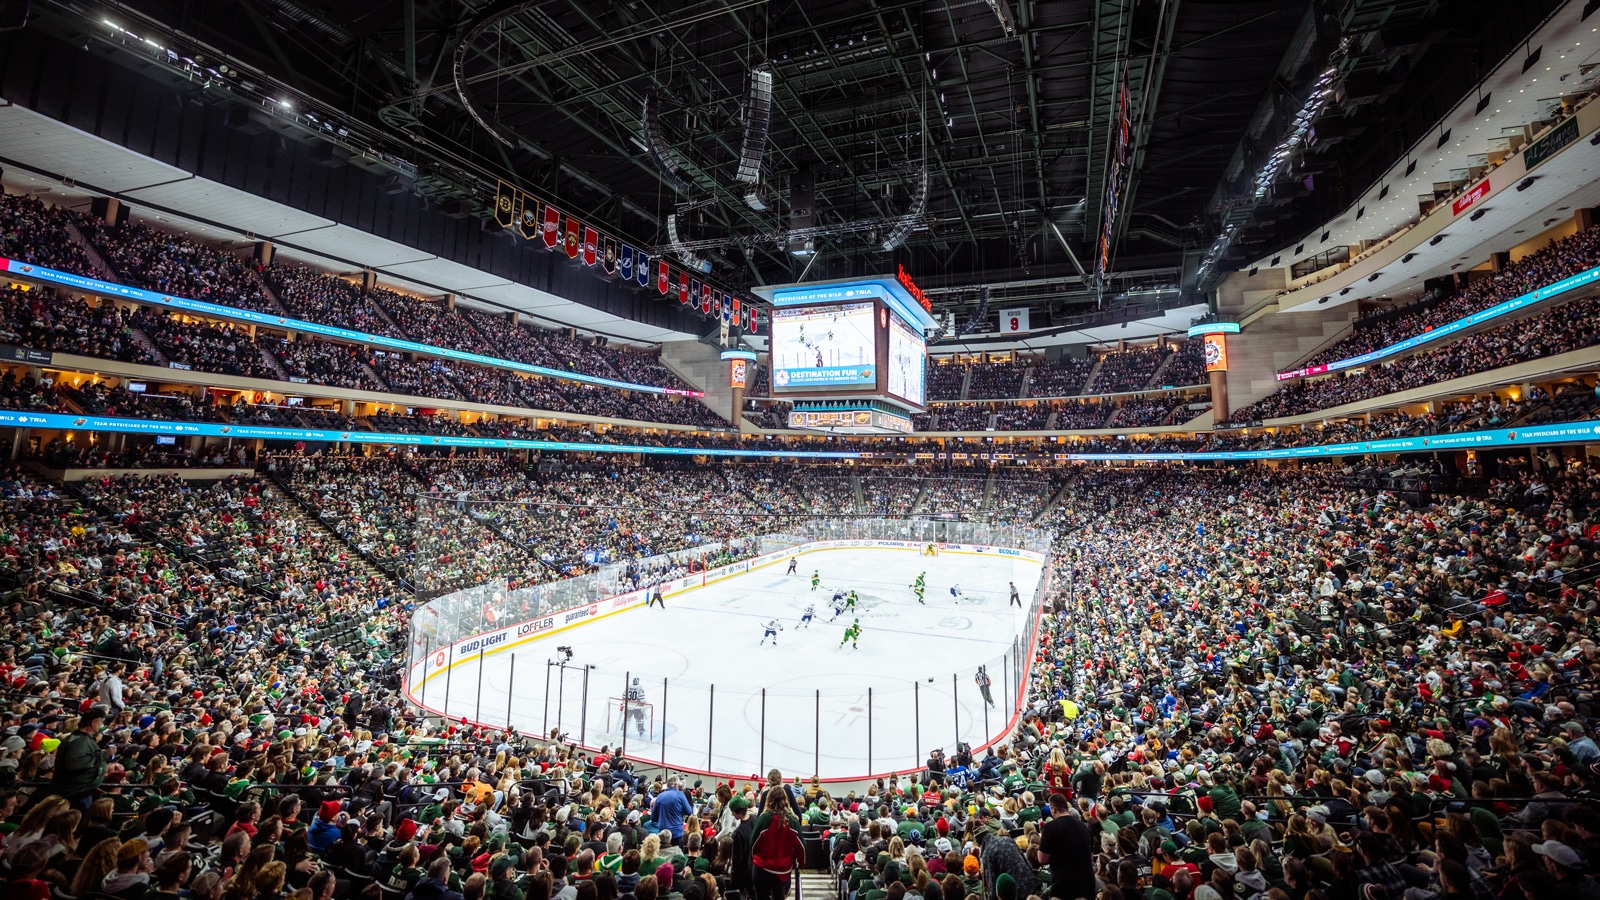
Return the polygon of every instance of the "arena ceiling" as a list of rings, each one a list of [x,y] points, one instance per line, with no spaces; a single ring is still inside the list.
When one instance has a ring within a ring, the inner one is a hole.
[[[1544,0],[1511,4],[1465,0],[1033,0],[516,0],[494,3],[417,0],[41,1],[32,26],[78,42],[106,20],[183,36],[213,49],[210,67],[228,62],[381,136],[416,168],[412,189],[455,208],[485,214],[496,177],[559,201],[638,243],[708,258],[730,282],[753,285],[906,266],[958,319],[985,305],[1031,305],[1038,325],[1083,324],[1192,304],[1221,271],[1321,225],[1361,192],[1561,2]],[[740,158],[749,156],[752,73],[771,73],[771,104],[758,188],[739,178]],[[815,182],[814,221],[806,232],[791,232],[792,189],[807,177]],[[1204,253],[1228,224],[1235,228],[1227,257],[1196,278]],[[1261,190],[1260,176],[1288,141],[1289,151]],[[1316,127],[1295,132],[1310,107]]]

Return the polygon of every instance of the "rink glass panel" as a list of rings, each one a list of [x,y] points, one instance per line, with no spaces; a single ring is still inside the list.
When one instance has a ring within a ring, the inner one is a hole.
[[[982,701],[974,663],[934,677],[897,678],[892,671],[866,679],[832,677],[825,671],[762,677],[758,657],[727,667],[726,679],[702,680],[564,660],[560,630],[604,615],[641,616],[649,589],[635,590],[625,562],[601,562],[585,574],[567,578],[517,542],[518,524],[541,510],[472,496],[419,496],[411,581],[415,601],[404,687],[409,700],[435,715],[611,751],[672,770],[746,776],[776,767],[787,773],[843,780],[919,768],[934,748],[953,756],[958,742],[977,748],[1004,740],[1015,724],[1050,569],[1043,565],[1037,585],[1019,585],[1027,605],[1026,626],[1006,652],[981,662],[991,681],[992,706]],[[773,532],[744,539],[736,550],[745,555],[774,554],[819,541],[862,540],[994,546],[1029,550],[1048,558],[1050,531],[1025,525],[921,519],[842,518],[775,520]],[[653,710],[643,730],[616,704],[636,678]],[[666,556],[681,557],[722,549],[709,544]]]

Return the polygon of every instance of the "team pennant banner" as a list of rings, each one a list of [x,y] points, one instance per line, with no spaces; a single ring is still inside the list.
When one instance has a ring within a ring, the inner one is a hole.
[[[533,241],[541,234],[541,229],[539,213],[539,201],[530,195],[522,194],[521,199],[521,205],[518,223],[518,233],[524,240]]]
[[[583,261],[586,266],[593,267],[597,263],[599,252],[598,246],[599,236],[597,231],[592,227],[585,227],[583,242]]]
[[[664,295],[668,293],[670,288],[670,276],[668,263],[664,260],[658,260],[657,287],[659,293]]]
[[[616,240],[607,236],[603,240],[602,261],[603,271],[608,275],[614,275],[618,267],[618,249]]]
[[[516,209],[519,192],[514,188],[498,180],[494,209],[495,222],[502,228],[512,227],[516,222]]]
[[[708,316],[713,315],[713,307],[714,299],[712,286],[708,283],[702,284],[701,299],[701,309],[702,313]]]
[[[643,250],[640,249],[636,251],[636,263],[635,268],[637,283],[641,288],[649,288],[651,284],[649,268],[649,261],[647,256]]]
[[[582,251],[582,225],[577,219],[569,215],[566,220],[566,225],[564,237],[564,244],[566,255],[572,259],[576,259]]]
[[[560,212],[550,204],[545,204],[543,214],[541,235],[547,250],[554,250],[560,243],[559,227],[560,223]]]
[[[631,280],[633,277],[634,255],[634,249],[629,245],[625,243],[621,245],[618,261],[618,269],[623,280]]]

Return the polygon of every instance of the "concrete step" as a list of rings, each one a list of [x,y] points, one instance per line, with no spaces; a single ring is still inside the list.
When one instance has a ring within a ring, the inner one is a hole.
[[[134,342],[151,355],[156,365],[167,366],[170,361],[150,336],[140,328],[130,327],[130,335]]]

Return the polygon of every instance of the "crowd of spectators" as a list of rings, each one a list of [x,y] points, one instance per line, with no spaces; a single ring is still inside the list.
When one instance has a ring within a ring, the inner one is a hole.
[[[91,308],[81,299],[38,287],[26,290],[15,287],[0,288],[0,342],[34,350],[63,352],[125,362],[150,362],[150,355],[136,343],[131,332],[128,312],[107,301]]]
[[[74,214],[63,208],[45,204],[33,195],[0,193],[0,256],[57,270],[92,277],[101,277],[80,245],[71,237],[68,227],[74,220]]]
[[[1064,357],[1052,362],[1037,362],[1033,364],[1028,389],[1028,397],[1039,398],[1070,397],[1082,394],[1084,385],[1093,369],[1095,362],[1093,357],[1076,358]]]
[[[1166,350],[1152,346],[1146,346],[1107,352],[1101,356],[1098,372],[1093,383],[1088,386],[1088,391],[1095,393],[1122,393],[1140,390],[1146,387],[1168,354]]]
[[[264,475],[198,483],[156,476],[99,479],[70,490],[14,469],[0,473],[0,576],[12,583],[0,656],[12,685],[2,707],[0,810],[17,824],[0,841],[7,889],[23,897],[226,900],[463,898],[705,900],[774,883],[751,865],[754,836],[778,817],[796,832],[824,832],[825,865],[856,900],[979,898],[1262,900],[1592,897],[1600,848],[1595,733],[1600,656],[1590,632],[1600,597],[1592,576],[1600,546],[1600,472],[1578,457],[1535,468],[1509,459],[1478,493],[1416,506],[1387,491],[1353,487],[1342,469],[1083,469],[1062,480],[935,476],[912,471],[858,477],[868,503],[959,515],[986,509],[1029,521],[1044,513],[1058,536],[1022,722],[1006,742],[973,755],[960,746],[913,776],[883,779],[851,797],[816,783],[701,784],[640,777],[622,760],[555,741],[422,718],[397,695],[395,674],[411,623],[401,581],[367,567],[363,555],[431,588],[508,576],[508,587],[554,577],[523,545],[555,529],[554,559],[584,545],[661,556],[673,536],[759,533],[759,517],[854,493],[843,470],[760,466],[734,471],[580,463],[531,475],[506,459],[293,457],[272,459]],[[508,520],[452,499],[480,487],[512,500],[542,497],[547,515]],[[737,501],[722,524],[703,501],[731,490]]]
[[[274,314],[283,312],[267,296],[253,274],[250,262],[241,256],[221,251],[192,238],[158,230],[146,224],[133,222],[112,226],[97,220],[82,219],[79,226],[112,270],[118,282],[165,294]]]
[[[1170,395],[1152,395],[1124,400],[1118,405],[1113,416],[1109,421],[1109,427],[1127,427],[1156,426],[1165,424],[1174,411],[1188,403],[1188,398]]]
[[[1368,313],[1355,320],[1350,334],[1307,359],[1301,366],[1310,367],[1359,356],[1426,332],[1600,264],[1600,228],[1591,227],[1559,240],[1510,264],[1499,272],[1473,277],[1462,290],[1450,295],[1434,294],[1414,304],[1380,309]]]
[[[966,399],[1016,399],[1020,397],[1026,370],[1026,365],[1013,362],[987,362],[973,364],[968,367],[970,374]]]
[[[1291,416],[1325,409],[1584,348],[1600,343],[1600,299],[1588,297],[1569,301],[1533,315],[1392,360],[1325,377],[1294,380],[1252,404],[1232,412],[1230,417],[1235,423]]]
[[[127,321],[129,325],[144,332],[171,364],[184,368],[226,375],[277,380],[278,374],[263,357],[260,347],[244,327],[221,322],[192,321],[179,314],[141,306]]]

